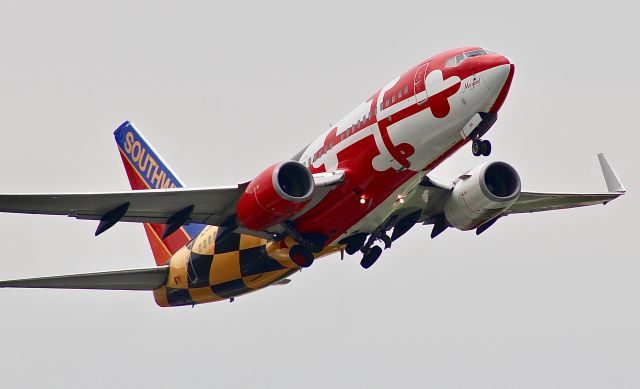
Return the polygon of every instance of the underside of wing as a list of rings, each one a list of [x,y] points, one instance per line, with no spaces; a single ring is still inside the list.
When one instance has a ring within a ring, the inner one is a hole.
[[[156,289],[165,283],[169,269],[168,265],[150,268],[80,274],[59,276],[24,279],[4,281],[0,281],[0,288],[47,288],[70,289],[91,289],[114,290],[152,290]]]
[[[237,204],[249,183],[229,187],[188,189],[182,188],[139,190],[120,192],[53,194],[0,194],[0,212],[32,214],[64,215],[78,219],[101,220],[95,235],[100,234],[118,222],[128,222],[165,224],[170,234],[182,225],[192,223],[220,226],[233,226],[239,232],[268,239],[274,235],[273,231],[269,232],[252,230],[236,225],[235,220]],[[329,173],[320,173],[313,176],[315,188],[311,201],[297,216],[303,214],[316,205],[337,185],[341,183],[344,177],[344,171]]]
[[[66,215],[80,219],[100,220],[111,211],[120,210],[117,221],[154,223],[166,224],[169,219],[178,212],[186,208],[191,208],[190,222],[213,225],[221,223],[236,210],[234,205],[246,186],[242,184],[234,187],[191,189],[182,188],[103,193],[65,194],[0,194],[0,212],[35,214]]]
[[[601,204],[605,204],[619,197],[622,193],[585,194],[575,193],[576,194],[566,193],[544,193],[522,192],[516,202],[508,209],[504,213],[504,215],[522,213],[527,213],[565,209]]]
[[[599,153],[598,157],[603,176],[609,193],[550,193],[522,192],[515,203],[506,210],[504,214],[528,213],[573,208],[602,204],[606,204],[625,193],[625,189],[617,175],[607,160],[603,153]]]
[[[437,236],[446,229],[452,227],[463,231],[475,229],[478,235],[490,227],[501,217],[505,215],[549,211],[605,204],[625,194],[625,189],[620,180],[603,154],[598,156],[608,192],[601,193],[564,193],[522,192],[520,188],[520,179],[515,169],[503,162],[487,162],[458,177],[456,181],[447,181],[425,176],[407,192],[398,195],[394,213],[372,233],[375,239],[384,240],[384,232],[393,228],[392,241],[406,233],[415,223],[433,224],[432,238]],[[362,234],[354,234],[353,241],[360,239]],[[348,243],[350,238],[342,240]]]

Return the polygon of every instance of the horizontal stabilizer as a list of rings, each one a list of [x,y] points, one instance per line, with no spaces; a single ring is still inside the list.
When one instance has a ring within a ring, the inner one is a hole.
[[[15,280],[4,281],[0,281],[0,288],[8,287],[19,288],[48,288],[71,289],[92,289],[115,290],[153,290],[163,285],[166,281],[169,269],[168,265],[150,268],[80,274]]]

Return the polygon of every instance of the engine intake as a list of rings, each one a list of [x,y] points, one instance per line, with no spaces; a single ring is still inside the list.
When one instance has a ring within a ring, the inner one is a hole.
[[[521,182],[517,171],[511,166],[504,162],[490,162],[479,166],[463,176],[457,181],[445,206],[445,218],[450,225],[461,230],[468,230],[476,228],[499,215],[516,201],[521,191]]]
[[[250,182],[245,191],[241,196],[237,205],[237,218],[240,225],[253,230],[264,230],[292,217],[303,209],[312,198],[315,188],[313,176],[307,167],[296,161],[287,161],[272,165],[266,169]]]
[[[518,174],[514,168],[505,162],[494,162],[488,164],[480,173],[483,179],[479,181],[482,189],[484,189],[485,193],[488,197],[492,197],[494,201],[503,201],[512,199],[516,199],[519,195],[520,191],[521,182]]]

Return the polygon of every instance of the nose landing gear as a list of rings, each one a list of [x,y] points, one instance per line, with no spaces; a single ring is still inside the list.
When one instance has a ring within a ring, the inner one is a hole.
[[[491,152],[491,143],[487,140],[482,140],[478,138],[472,140],[472,153],[474,156],[478,156],[482,155],[485,156],[489,156]]]

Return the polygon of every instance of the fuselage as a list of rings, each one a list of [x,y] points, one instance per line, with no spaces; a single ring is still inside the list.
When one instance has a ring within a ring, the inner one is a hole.
[[[301,231],[324,233],[332,243],[356,232],[370,232],[389,216],[415,182],[471,139],[463,129],[477,113],[497,113],[503,102],[511,82],[514,67],[506,57],[492,53],[478,47],[467,47],[442,53],[426,60],[391,81],[317,138],[300,157],[300,162],[307,165],[313,173],[340,170],[345,170],[345,183],[331,193],[317,206],[296,220]],[[475,57],[465,58],[455,58],[466,53],[477,53]]]
[[[344,182],[326,195],[320,202],[294,219],[299,232],[318,233],[328,237],[326,249],[314,256],[320,257],[339,251],[341,240],[356,233],[369,233],[375,230],[402,205],[402,201],[425,175],[475,136],[478,114],[496,114],[502,105],[510,86],[515,68],[508,58],[478,47],[466,47],[445,52],[425,60],[389,82],[313,141],[307,148],[297,155],[297,159],[314,173],[344,171]],[[169,259],[170,271],[166,287],[155,291],[156,302],[162,306],[186,305],[227,299],[265,287],[286,278],[300,268],[288,257],[288,250],[294,243],[291,238],[274,241],[233,233],[216,243],[217,227],[207,227],[191,242]]]

